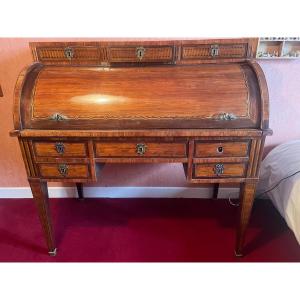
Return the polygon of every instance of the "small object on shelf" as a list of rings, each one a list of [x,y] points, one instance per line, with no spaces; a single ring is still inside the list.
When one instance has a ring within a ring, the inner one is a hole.
[[[300,37],[266,37],[264,38],[260,38],[258,42],[257,51],[256,57],[264,59],[277,58],[300,58]]]

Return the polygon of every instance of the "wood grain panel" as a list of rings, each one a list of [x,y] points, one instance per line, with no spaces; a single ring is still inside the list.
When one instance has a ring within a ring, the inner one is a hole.
[[[113,143],[115,142],[103,143],[99,142],[95,144],[95,149],[96,157],[168,157],[172,158],[177,157],[186,157],[186,143],[159,143],[147,142],[143,143],[146,147],[145,154],[141,155],[137,153],[137,144],[141,144],[139,142],[131,143]]]
[[[136,46],[132,47],[107,47],[109,62],[115,63],[120,62],[120,63],[131,62],[173,62],[174,58],[174,47],[170,46],[143,47],[145,55],[140,60],[137,56],[137,48],[142,46],[137,44]]]
[[[39,61],[47,65],[63,64],[67,65],[74,64],[93,64],[91,65],[99,64],[101,60],[100,51],[99,47],[91,46],[80,47],[76,46],[66,47],[61,46],[59,47],[36,47],[37,58]],[[74,52],[72,58],[68,58],[65,53],[65,49],[70,49]]]
[[[79,137],[142,137],[140,136],[147,137],[192,137],[204,138],[206,141],[208,136],[212,140],[223,138],[248,137],[261,137],[263,132],[259,130],[249,129],[205,129],[207,130],[199,129],[187,129],[181,130],[177,129],[161,130],[104,130],[36,130],[29,130],[25,129],[20,132],[20,136],[25,137],[45,137],[49,138],[56,137],[71,137],[69,138]]]
[[[219,50],[217,56],[213,57],[214,59],[225,58],[245,58],[247,55],[248,44],[246,43],[242,43],[240,44],[214,44],[208,45],[210,44],[200,45],[184,45],[182,48],[182,58],[183,60],[187,59],[205,59],[212,58],[211,52],[211,48],[213,45],[217,45]]]
[[[195,167],[195,176],[196,178],[205,177],[219,178],[226,177],[242,177],[245,175],[246,165],[241,163],[242,164],[234,163],[223,163],[224,169],[224,173],[218,176],[215,173],[215,168],[216,164],[196,164]]]
[[[200,67],[191,66],[128,68],[98,68],[46,67],[41,70],[36,84],[31,119],[31,128],[68,128],[76,126],[84,128],[86,123],[89,122],[89,128],[94,127],[107,128],[111,127],[136,128],[144,124],[151,127],[198,127],[227,127],[226,124],[231,127],[255,127],[257,120],[251,115],[249,95],[244,71],[239,65],[233,64],[225,65],[204,65]],[[225,113],[230,113],[235,115],[238,119],[229,121],[220,120],[219,116]],[[51,117],[58,113],[66,118],[60,122],[50,121]],[[181,108],[184,102],[184,109]]]
[[[86,144],[84,143],[64,142],[60,141],[58,142],[34,142],[33,144],[36,156],[45,157],[49,157],[47,156],[54,157],[83,157],[87,156],[86,148],[87,148]],[[56,143],[61,143],[63,146],[63,153],[59,153],[56,148]]]
[[[74,178],[88,178],[89,176],[89,169],[87,164],[65,164],[67,167],[67,173],[64,175],[61,174],[59,170],[59,166],[63,164],[39,164],[38,166],[39,168],[40,176],[44,178],[55,178],[60,179],[69,178],[67,179]]]
[[[205,142],[196,143],[195,156],[198,157],[224,157],[231,156],[240,157],[247,156],[248,154],[248,142],[225,142],[222,141],[213,143]]]

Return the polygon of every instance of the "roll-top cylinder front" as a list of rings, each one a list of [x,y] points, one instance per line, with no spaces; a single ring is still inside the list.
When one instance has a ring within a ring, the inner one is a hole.
[[[259,84],[255,73],[248,63],[229,63],[225,64],[209,64],[185,66],[171,66],[119,67],[112,68],[68,66],[45,66],[38,64],[32,67],[25,77],[20,94],[21,123],[24,129],[130,129],[195,128],[260,128],[261,95],[259,93]]]

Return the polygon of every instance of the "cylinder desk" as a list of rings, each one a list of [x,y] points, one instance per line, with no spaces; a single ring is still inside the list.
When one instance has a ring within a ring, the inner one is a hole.
[[[235,254],[241,257],[246,229],[250,217],[266,134],[270,134],[268,118],[268,92],[264,75],[259,65],[252,59],[256,50],[256,39],[175,40],[102,40],[91,42],[43,42],[30,44],[35,63],[21,71],[17,80],[14,98],[14,129],[10,134],[18,137],[29,181],[46,239],[49,255],[55,255],[57,248],[49,211],[47,182],[55,181],[76,183],[80,197],[82,197],[82,183],[95,182],[101,174],[101,166],[112,163],[178,163],[183,165],[187,182],[195,184],[212,183],[217,191],[219,183],[235,183],[240,185],[240,208],[238,217]]]

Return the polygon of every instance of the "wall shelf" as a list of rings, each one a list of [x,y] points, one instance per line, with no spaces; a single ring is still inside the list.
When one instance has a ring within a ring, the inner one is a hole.
[[[266,37],[264,38],[259,38],[257,47],[256,58],[261,59],[300,59],[300,37],[278,37],[280,38],[272,37]]]

